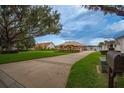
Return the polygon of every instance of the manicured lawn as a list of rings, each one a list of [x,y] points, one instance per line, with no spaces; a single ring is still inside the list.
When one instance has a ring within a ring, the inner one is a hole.
[[[25,52],[21,52],[14,54],[0,54],[0,64],[8,63],[21,61],[34,59],[39,58],[49,57],[62,55],[67,54],[69,53],[58,52],[56,51],[27,51]]]
[[[82,59],[74,64],[71,70],[70,75],[68,79],[68,81],[66,87],[81,88],[79,87],[86,88],[101,88],[108,87],[108,77],[107,73],[104,73],[98,74],[96,70],[96,65],[99,65],[99,60],[100,62],[99,58],[100,54],[99,52],[94,52],[96,53],[93,53]],[[117,82],[116,87],[124,87],[124,76],[120,77],[118,74],[117,78]]]
[[[90,88],[94,87],[98,88],[96,87],[106,87],[107,85],[107,79],[106,79],[104,74],[98,74],[96,71],[96,65],[99,64],[99,60],[98,58],[100,55],[100,53],[96,52],[97,53],[93,53],[87,56],[76,63],[74,64],[71,70],[70,74],[67,84],[66,88],[67,87],[81,87],[85,88],[89,87],[87,88],[91,87]]]

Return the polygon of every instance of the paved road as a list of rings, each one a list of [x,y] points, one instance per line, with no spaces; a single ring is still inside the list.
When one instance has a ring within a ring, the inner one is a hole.
[[[0,80],[0,88],[5,88],[6,87]]]
[[[91,53],[90,51],[86,51],[86,52],[77,53],[66,55],[59,56],[55,57],[44,58],[31,60],[27,61],[13,63],[5,64],[0,65],[0,69],[6,73],[16,81],[17,81],[22,85],[25,87],[30,87],[39,88],[37,87],[44,88],[57,88],[57,87],[61,88],[65,87],[68,77],[72,64],[73,64],[77,61],[89,54]]]

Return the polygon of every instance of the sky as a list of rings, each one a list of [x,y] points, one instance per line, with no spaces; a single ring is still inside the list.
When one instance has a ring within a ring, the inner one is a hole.
[[[55,6],[50,6],[54,9],[52,10],[59,10],[57,11],[61,14],[60,17],[60,21],[63,27],[63,28],[59,34],[57,35],[48,35],[40,37],[35,38],[36,42],[38,43],[42,42],[46,42],[50,41],[54,43],[56,44],[54,45],[58,45],[66,41],[76,41],[86,45],[96,45],[100,42],[104,41],[105,40],[112,40],[122,35],[124,35],[124,17],[120,16],[118,16],[115,14],[110,14],[104,15],[104,13],[100,11],[95,11],[89,10],[80,6],[72,6],[68,5],[68,6],[57,5]]]

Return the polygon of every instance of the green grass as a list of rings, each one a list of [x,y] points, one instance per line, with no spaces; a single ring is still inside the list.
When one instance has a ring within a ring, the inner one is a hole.
[[[56,51],[27,51],[25,52],[21,52],[14,54],[0,54],[0,64],[9,63],[13,62],[17,62],[21,61],[34,59],[41,58],[49,57],[62,55],[67,54],[69,53],[58,52]]]
[[[96,52],[97,53],[93,53],[87,56],[74,64],[71,70],[70,74],[67,84],[66,88],[67,87],[71,87],[75,88],[73,87],[81,88],[79,87],[87,88],[91,88],[95,87],[93,88],[103,87],[107,87],[107,79],[105,75],[103,74],[98,74],[96,70],[96,65],[100,64],[99,63],[99,59],[100,53]]]
[[[100,53],[98,52],[94,52],[96,53],[93,53],[89,55],[77,62],[73,65],[70,73],[66,87],[81,88],[79,87],[86,88],[107,88],[108,86],[108,74],[106,73],[102,74],[104,73],[98,74],[96,70],[96,65],[99,65],[100,59],[99,61]],[[115,87],[122,88],[124,88],[124,78],[123,74],[122,76],[117,75],[116,80],[117,78],[117,82]]]
[[[124,88],[124,76],[120,77],[121,76],[117,76],[117,82],[116,87],[123,88]]]

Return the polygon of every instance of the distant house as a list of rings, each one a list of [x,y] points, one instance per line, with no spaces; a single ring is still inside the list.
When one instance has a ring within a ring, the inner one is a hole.
[[[99,49],[100,51],[99,46],[92,45],[88,45],[84,47],[86,48],[83,50],[88,51],[99,51]]]
[[[70,41],[66,42],[58,46],[59,51],[60,50],[67,51],[71,51],[80,52],[84,50],[84,46],[80,43],[75,41]]]
[[[120,43],[120,49],[121,53],[124,53],[124,35],[122,36],[121,36],[115,39]]]
[[[46,42],[42,43],[37,43],[35,46],[36,49],[54,49],[55,47],[54,43],[52,42]]]
[[[110,46],[112,45],[115,50],[120,51],[120,43],[115,40],[110,40],[112,41],[108,41],[100,42],[99,44],[100,50],[109,50]]]

